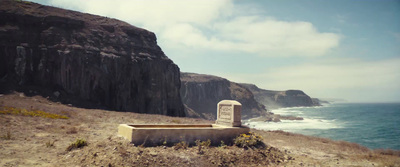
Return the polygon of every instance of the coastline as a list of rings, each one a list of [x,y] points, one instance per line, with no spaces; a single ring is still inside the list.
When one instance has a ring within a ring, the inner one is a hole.
[[[251,129],[251,131],[262,136],[264,142],[272,153],[263,155],[266,151],[239,148],[235,146],[203,148],[203,154],[198,154],[198,147],[190,147],[176,150],[172,147],[140,147],[131,144],[126,140],[116,135],[118,125],[122,123],[151,124],[200,124],[214,122],[200,119],[172,117],[159,115],[120,112],[96,109],[83,109],[51,101],[40,96],[27,97],[20,93],[13,93],[0,96],[0,107],[8,106],[28,109],[32,108],[42,110],[51,113],[67,115],[70,119],[53,119],[38,117],[0,114],[0,123],[5,126],[0,126],[0,136],[5,137],[6,132],[10,133],[10,139],[1,138],[0,166],[111,166],[125,166],[134,164],[138,166],[160,166],[164,165],[175,166],[216,166],[220,165],[227,166],[256,166],[262,164],[272,166],[393,166],[400,163],[400,156],[399,151],[378,150],[372,150],[354,143],[335,141],[329,139],[309,136],[281,131],[267,131]],[[89,146],[70,151],[66,151],[67,146],[77,139],[86,139]]]
[[[341,140],[358,143],[372,149],[377,149],[381,148],[390,149],[400,149],[400,146],[396,140],[400,134],[396,129],[397,125],[400,105],[400,103],[335,103],[316,107],[301,107],[283,108],[271,111],[275,113],[285,115],[292,115],[305,118],[302,120],[283,120],[280,122],[264,122],[260,119],[250,120],[246,120],[246,125],[255,129],[268,130],[279,130],[313,136],[329,138],[333,140]]]

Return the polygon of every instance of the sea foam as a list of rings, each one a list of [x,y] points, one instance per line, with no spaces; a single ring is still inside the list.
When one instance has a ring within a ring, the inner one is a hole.
[[[331,129],[342,128],[344,123],[336,121],[335,119],[331,120],[323,119],[320,117],[313,117],[309,116],[301,110],[306,107],[291,107],[293,108],[284,108],[273,110],[271,111],[275,114],[278,114],[288,116],[288,115],[295,116],[303,117],[305,120],[281,120],[281,122],[269,122],[253,121],[249,120],[245,121],[245,125],[249,126],[249,127],[261,130],[281,130],[289,132],[296,132],[301,133],[305,130],[320,129],[318,130]]]
[[[291,132],[296,132],[304,130],[315,129],[328,129],[341,128],[343,127],[334,120],[313,119],[305,118],[304,118],[304,120],[293,120],[295,121],[289,120],[283,120],[280,122],[254,122],[250,121],[245,123],[247,125],[252,128],[263,130],[281,130]]]

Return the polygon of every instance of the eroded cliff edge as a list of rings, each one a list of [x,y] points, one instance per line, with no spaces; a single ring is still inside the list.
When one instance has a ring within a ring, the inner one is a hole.
[[[320,106],[319,100],[315,98],[312,98],[300,90],[292,90],[280,91],[268,90],[262,89],[253,84],[239,84],[245,87],[253,93],[256,100],[260,103],[266,106],[267,109],[273,109],[285,107],[303,107]]]
[[[219,77],[210,75],[190,73],[181,73],[181,80],[182,84],[181,89],[181,94],[182,100],[185,106],[185,110],[188,116],[195,117],[199,117],[211,120],[215,120],[217,111],[217,103],[222,100],[226,99],[239,101],[242,105],[242,118],[244,119],[266,115],[271,113],[267,112],[264,106],[255,100],[253,94],[249,90],[242,86],[236,83],[230,81],[226,79]]]
[[[61,96],[65,94],[72,95],[115,110],[143,113],[160,114],[174,116],[181,116],[185,115],[179,92],[180,88],[180,69],[163,52],[157,43],[155,34],[146,30],[138,28],[118,20],[87,14],[51,7],[29,2],[2,0],[0,4],[0,78],[2,83],[10,83],[20,87],[31,85],[43,87],[61,92],[55,95]]]

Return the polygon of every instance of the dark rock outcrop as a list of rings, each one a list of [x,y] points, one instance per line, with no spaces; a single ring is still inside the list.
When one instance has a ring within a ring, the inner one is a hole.
[[[311,106],[320,106],[319,101],[311,98],[301,90],[294,90],[278,91],[266,90],[258,88],[256,85],[250,84],[240,84],[243,86],[247,88],[253,93],[256,100],[260,103],[266,106],[266,108],[271,109],[279,108],[284,107],[290,107]]]
[[[189,116],[196,117],[200,116],[200,117],[212,120],[216,120],[217,107],[217,103],[222,100],[226,99],[231,100],[235,100],[239,101],[242,105],[242,117],[243,119],[259,116],[267,113],[264,106],[258,103],[254,98],[253,94],[249,90],[242,86],[236,83],[230,81],[226,79],[214,76],[208,75],[189,73],[181,73],[181,94],[182,100],[186,108],[187,115]]]
[[[23,1],[1,0],[0,5],[0,77],[3,82],[10,82],[22,86],[34,85],[58,91],[57,95],[62,96],[66,94],[101,105],[116,110],[143,113],[160,114],[174,116],[184,116],[184,108],[179,94],[180,86],[180,70],[163,52],[157,44],[155,34],[146,30],[132,26],[124,22],[118,20],[66,10]]]

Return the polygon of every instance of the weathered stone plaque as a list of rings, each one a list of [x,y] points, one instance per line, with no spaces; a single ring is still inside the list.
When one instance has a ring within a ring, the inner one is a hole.
[[[240,127],[241,125],[241,106],[242,106],[239,102],[232,100],[222,100],[224,101],[220,101],[217,106],[217,119],[216,124],[224,125],[229,126],[236,127]]]

